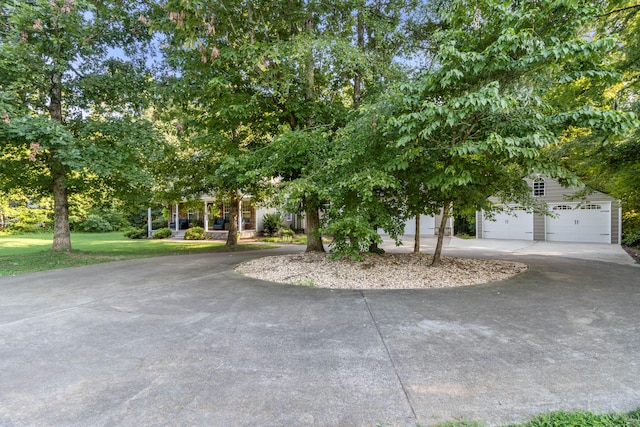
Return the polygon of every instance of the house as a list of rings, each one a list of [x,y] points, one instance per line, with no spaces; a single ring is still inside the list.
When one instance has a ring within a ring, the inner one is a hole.
[[[535,214],[516,204],[509,204],[503,212],[494,213],[492,218],[483,211],[476,212],[476,239],[506,239],[540,241],[577,242],[586,242],[620,244],[621,238],[621,207],[619,201],[606,194],[596,191],[584,195],[584,188],[566,188],[561,186],[558,181],[542,176],[538,176],[526,180],[531,188],[533,197],[544,203],[551,216]]]
[[[230,213],[229,204],[220,202],[212,196],[208,195],[201,196],[202,208],[186,208],[184,203],[178,203],[169,206],[169,227],[176,232],[181,229],[186,229],[195,225],[200,226],[213,235],[217,234],[224,235],[229,228],[229,221]],[[239,202],[238,213],[238,228],[241,238],[247,238],[254,237],[259,232],[263,230],[263,219],[265,214],[276,210],[257,206],[252,200],[251,196],[245,194]],[[220,236],[213,236],[219,238],[223,238]]]

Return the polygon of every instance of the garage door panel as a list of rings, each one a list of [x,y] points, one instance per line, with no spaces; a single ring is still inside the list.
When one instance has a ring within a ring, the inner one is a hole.
[[[512,207],[513,211],[495,213],[492,220],[483,215],[483,222],[482,229],[483,238],[494,239],[531,240],[533,240],[533,214],[518,207]]]
[[[546,220],[547,240],[552,241],[579,242],[611,243],[610,226],[610,202],[604,203],[596,203],[581,205],[574,203],[567,203],[557,204],[550,206],[550,210],[557,217],[548,217]]]
[[[435,235],[435,217],[424,215],[420,215],[420,235]],[[416,231],[415,222],[415,218],[410,218],[412,219],[407,220],[405,224],[404,235],[415,235]]]

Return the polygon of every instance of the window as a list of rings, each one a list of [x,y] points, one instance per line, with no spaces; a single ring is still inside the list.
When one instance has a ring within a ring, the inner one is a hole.
[[[545,196],[545,183],[544,179],[540,178],[536,178],[533,182],[533,195],[534,197],[538,197]]]
[[[580,209],[587,210],[600,210],[602,205],[592,204],[581,205]]]
[[[553,207],[553,210],[572,210],[573,208],[571,206],[567,205],[557,205]]]
[[[285,216],[285,222],[292,222],[293,220],[293,214],[291,213],[285,213],[284,218]]]

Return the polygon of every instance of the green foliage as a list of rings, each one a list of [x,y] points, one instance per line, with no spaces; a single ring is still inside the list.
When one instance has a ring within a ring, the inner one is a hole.
[[[44,198],[38,199],[33,199],[13,190],[10,194],[4,193],[0,193],[0,221],[3,224],[0,228],[3,232],[14,234],[43,232],[49,230],[53,224],[52,220],[53,213],[49,199]]]
[[[152,229],[155,230],[166,227],[167,225],[167,220],[164,218],[158,218],[152,221]]]
[[[362,253],[367,252],[373,244],[382,242],[382,237],[378,234],[377,229],[372,228],[371,223],[365,217],[355,215],[351,216],[343,216],[332,221],[326,226],[327,233],[333,235],[333,240],[330,246],[332,254],[337,257],[343,257],[348,256],[354,259],[360,259]]]
[[[301,279],[296,282],[296,284],[300,286],[311,287],[315,287],[317,286],[313,278],[307,278],[305,279]]]
[[[184,238],[186,240],[204,240],[208,239],[208,235],[205,232],[204,228],[196,226],[188,229],[185,231]]]
[[[542,414],[535,417],[524,425],[526,427],[567,427],[582,426],[615,427],[636,427],[640,426],[640,419],[636,418],[634,420],[633,414],[595,414],[591,412],[579,411],[572,412],[559,411],[546,414]]]
[[[261,242],[270,243],[276,243],[280,242],[280,238],[276,237],[265,237],[260,239]]]
[[[120,231],[126,229],[131,225],[123,213],[119,212],[112,211],[110,212],[105,212],[101,214],[103,219],[109,223],[112,227],[114,231]]]
[[[282,216],[278,213],[266,213],[263,218],[263,227],[265,232],[270,235],[274,235],[279,231],[282,226]]]
[[[623,219],[622,223],[623,227],[623,233],[622,244],[635,247],[640,247],[640,214],[636,211],[628,211],[623,214]]]
[[[132,201],[147,200],[154,183],[151,163],[163,156],[163,141],[147,116],[153,80],[145,69],[145,56],[151,47],[151,36],[143,23],[147,5],[142,2],[76,0],[72,2],[6,0],[0,7],[0,110],[0,138],[3,142],[0,152],[0,191],[17,188],[34,195],[54,195],[56,231],[53,248],[70,250],[67,210],[70,193],[92,194],[96,200],[118,199]],[[113,58],[113,50],[122,50],[120,58]]]
[[[108,232],[115,231],[113,225],[106,219],[102,216],[96,214],[92,214],[82,221],[76,224],[74,228],[76,231],[91,232]]]
[[[125,231],[124,236],[130,239],[146,239],[148,236],[148,232],[146,229],[138,228],[130,228],[129,230]]]
[[[295,233],[293,230],[289,229],[282,229],[280,233],[281,236],[283,241],[292,241],[293,237],[294,237]]]
[[[162,228],[155,231],[152,236],[153,239],[164,239],[172,236],[173,232],[170,228]]]

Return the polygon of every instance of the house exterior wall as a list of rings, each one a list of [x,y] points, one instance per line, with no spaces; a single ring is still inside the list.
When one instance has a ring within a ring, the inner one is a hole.
[[[483,232],[483,215],[482,211],[476,211],[475,220],[476,218],[476,237],[477,239],[482,238]]]
[[[544,215],[540,215],[534,214],[533,221],[534,221],[533,226],[533,241],[546,241],[546,218]]]

